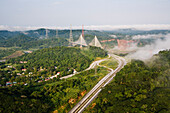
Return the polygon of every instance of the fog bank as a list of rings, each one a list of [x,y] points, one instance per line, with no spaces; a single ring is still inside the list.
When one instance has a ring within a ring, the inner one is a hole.
[[[150,45],[145,45],[147,46],[143,47],[138,48],[136,52],[134,53],[132,53],[126,56],[126,57],[131,59],[135,59],[144,60],[142,61],[150,59],[153,55],[158,53],[159,51],[163,50],[170,49],[170,34],[168,34],[165,36],[165,40],[163,40],[159,39],[155,41],[156,42]]]

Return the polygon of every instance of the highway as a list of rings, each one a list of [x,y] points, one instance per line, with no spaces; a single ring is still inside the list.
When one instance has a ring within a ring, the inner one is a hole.
[[[96,97],[102,89],[105,86],[111,81],[118,71],[119,72],[124,66],[125,64],[126,66],[126,62],[125,59],[122,58],[113,54],[109,54],[109,58],[111,56],[115,58],[116,59],[118,63],[118,67],[114,70],[110,68],[108,68],[111,72],[109,73],[98,82],[88,93],[84,96],[82,100],[79,101],[81,102],[79,102],[68,112],[71,113],[81,113]],[[96,62],[97,64],[98,66],[100,62]],[[108,67],[104,66],[105,67],[107,68]],[[104,58],[103,61],[105,60]]]

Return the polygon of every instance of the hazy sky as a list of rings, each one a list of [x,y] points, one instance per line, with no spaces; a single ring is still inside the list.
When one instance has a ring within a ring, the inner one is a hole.
[[[15,26],[68,26],[71,24],[74,26],[79,26],[83,24],[86,25],[124,25],[147,24],[170,24],[170,0],[0,0],[0,25]]]

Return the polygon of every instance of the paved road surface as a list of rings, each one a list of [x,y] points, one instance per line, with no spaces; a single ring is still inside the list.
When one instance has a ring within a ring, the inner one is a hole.
[[[110,56],[115,57],[113,58],[117,59],[118,63],[118,67],[114,70],[110,68],[107,68],[112,71],[109,73],[104,77],[94,86],[92,90],[91,90],[84,96],[82,100],[75,105],[69,112],[70,113],[81,113],[84,109],[85,108],[91,103],[93,99],[95,99],[98,94],[102,89],[102,87],[103,87],[109,83],[113,78],[116,74],[118,72],[124,67],[125,64],[126,66],[126,62],[125,59],[124,59],[113,54],[110,54]],[[96,62],[97,64],[98,66],[100,62]],[[104,67],[106,67],[105,65]],[[101,61],[102,63],[102,60]]]

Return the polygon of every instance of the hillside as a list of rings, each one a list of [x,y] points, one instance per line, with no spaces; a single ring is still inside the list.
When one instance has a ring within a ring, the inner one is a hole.
[[[89,58],[81,54],[80,49],[73,48],[61,47],[55,47],[53,48],[49,48],[38,50],[30,54],[27,54],[23,56],[16,59],[11,59],[10,62],[14,63],[18,63],[18,65],[20,61],[27,61],[27,63],[25,64],[21,64],[20,67],[31,68],[40,68],[40,66],[43,70],[44,68],[46,69],[51,68],[56,66],[60,71],[64,71],[69,69],[68,68],[76,69],[78,71],[82,70],[88,67],[90,63],[91,62]]]
[[[17,34],[19,35],[14,35],[14,36],[10,38],[2,39],[0,41],[0,47],[11,47],[18,48],[18,47],[22,49],[31,49],[33,48],[38,49],[51,47],[58,46],[66,46],[68,45],[68,41],[66,39],[60,38],[55,38],[43,39],[39,39],[32,37],[30,37],[24,34]]]
[[[25,54],[21,51],[17,51],[12,54],[6,57],[5,58],[5,59],[16,58],[16,57],[24,55]]]
[[[70,47],[72,48],[66,47],[55,47],[53,48],[47,48],[35,51],[35,52],[28,54],[26,54],[20,57],[14,59],[10,59],[8,62],[8,63],[17,64],[16,67],[17,70],[20,71],[25,68],[27,69],[26,74],[29,72],[33,71],[42,69],[47,70],[43,73],[48,75],[53,75],[57,72],[61,72],[61,76],[67,75],[68,74],[73,72],[68,70],[73,70],[80,71],[86,69],[90,64],[96,57],[104,57],[108,54],[105,51],[99,48],[95,47],[91,47],[88,49],[80,50],[82,49]],[[19,63],[22,61],[26,61],[26,63]]]
[[[158,112],[169,113],[170,111],[170,87],[169,89],[170,83],[170,50],[165,50],[167,51],[162,51],[158,54],[154,56],[152,61],[148,62],[148,65],[141,61],[137,60],[132,60],[131,63],[127,64],[116,76],[114,80],[107,86],[103,89],[96,100],[86,109],[86,113],[95,112],[112,112],[116,113],[131,112]]]
[[[108,73],[107,69],[101,68],[97,68],[97,75],[93,74],[95,73],[94,69],[88,70],[74,76],[65,80],[60,80],[59,78],[68,74],[72,74],[74,70],[78,71],[86,69],[92,61],[98,57],[106,57],[108,53],[101,49],[96,47],[82,48],[83,49],[72,47],[55,47],[53,48],[47,48],[35,51],[32,53],[21,56],[20,57],[11,59],[6,62],[0,63],[0,99],[1,97],[0,106],[0,112],[15,112],[19,113],[24,112],[41,112],[50,113],[55,110],[65,113],[66,112],[73,107],[75,103],[81,99],[100,79]]]
[[[3,57],[10,55],[14,53],[16,51],[13,49],[0,49],[0,60],[3,59],[5,58]]]

